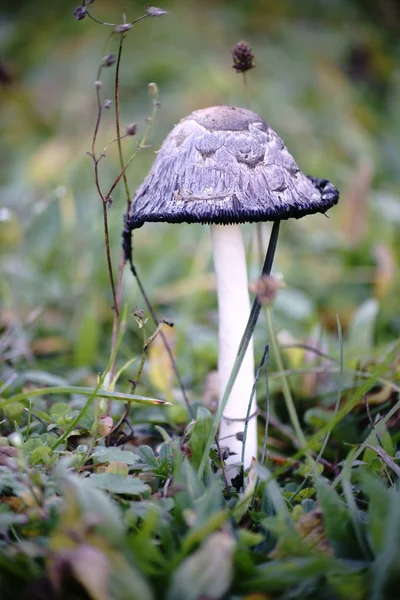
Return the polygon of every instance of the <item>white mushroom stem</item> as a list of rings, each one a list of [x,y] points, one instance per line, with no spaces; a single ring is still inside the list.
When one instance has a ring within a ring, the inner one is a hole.
[[[241,225],[211,225],[211,229],[216,277],[219,312],[219,396],[221,402],[238,351],[240,342],[250,314],[250,304],[245,253]],[[227,448],[233,453],[225,462],[229,465],[241,463],[242,443],[235,435],[244,431],[245,421],[254,381],[254,358],[253,341],[251,340],[222,417],[219,432],[220,446]],[[245,449],[244,468],[249,467],[253,456],[257,458],[257,421],[254,415],[256,408],[256,400],[254,396],[250,412]],[[228,473],[229,480],[237,474],[237,469],[231,469]]]

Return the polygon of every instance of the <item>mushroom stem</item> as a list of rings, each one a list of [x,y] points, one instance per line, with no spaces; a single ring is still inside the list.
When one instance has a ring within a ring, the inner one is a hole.
[[[246,327],[250,312],[250,304],[245,253],[242,234],[240,225],[216,225],[212,224],[211,228],[216,276],[219,313],[219,378],[220,402],[223,396],[237,356],[243,333]],[[222,416],[219,432],[220,445],[228,448],[231,454],[225,462],[229,465],[240,464],[243,444],[236,434],[244,432],[246,415],[254,381],[254,355],[253,344],[251,340]],[[248,425],[243,467],[249,468],[253,456],[257,458],[257,437],[256,400],[254,395]],[[229,475],[230,479],[237,474],[237,469],[232,469]]]

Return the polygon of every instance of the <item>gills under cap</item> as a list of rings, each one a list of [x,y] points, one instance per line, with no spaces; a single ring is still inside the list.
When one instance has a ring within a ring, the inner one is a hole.
[[[306,176],[300,170],[281,139],[261,117],[252,111],[226,106],[217,106],[196,111],[182,120],[170,133],[164,142],[148,175],[134,197],[126,224],[129,229],[138,228],[146,222],[176,222],[228,224],[249,222],[282,220],[319,212],[324,213],[338,202],[339,192],[329,181]]]

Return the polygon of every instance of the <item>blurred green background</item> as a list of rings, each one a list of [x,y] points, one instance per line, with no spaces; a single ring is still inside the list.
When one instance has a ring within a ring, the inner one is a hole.
[[[337,354],[336,313],[345,332],[347,360],[379,357],[382,347],[399,336],[400,326],[399,306],[400,146],[400,6],[396,0],[283,0],[278,2],[266,0],[160,0],[160,7],[170,12],[166,17],[144,19],[128,33],[123,51],[120,92],[122,129],[131,122],[139,123],[139,140],[152,109],[147,83],[158,83],[161,106],[149,142],[153,147],[140,152],[127,173],[132,194],[150,168],[155,152],[174,124],[193,110],[215,104],[246,105],[242,77],[231,68],[231,47],[242,38],[252,45],[257,67],[248,74],[251,105],[280,135],[304,172],[331,179],[341,192],[340,204],[326,216],[318,215],[284,223],[274,270],[283,273],[287,287],[279,294],[274,317],[283,339],[309,340],[321,328]],[[96,115],[94,82],[110,30],[89,20],[74,20],[75,1],[2,1],[0,11],[0,269],[2,380],[18,369],[35,366],[77,382],[103,369],[109,355],[112,314],[104,248],[101,204],[95,190],[90,150]],[[160,315],[176,323],[178,363],[188,386],[201,396],[206,375],[217,364],[217,311],[212,272],[211,245],[207,226],[146,225],[134,235],[134,256],[144,284]],[[118,23],[125,7],[130,21],[144,13],[144,2],[96,0],[89,8],[98,19]],[[109,214],[114,265],[118,267],[125,200],[122,187],[115,192]],[[117,149],[114,143],[100,165],[100,179],[105,190],[118,174]],[[141,333],[132,317],[121,350],[121,361],[136,355],[141,347]],[[252,281],[260,270],[255,226],[244,227]],[[103,113],[98,146],[99,151],[115,138],[113,108]],[[126,271],[123,300],[131,307],[144,305],[133,278]],[[102,99],[113,98],[113,68],[104,71]],[[256,334],[259,353],[266,338],[262,321]],[[126,158],[135,148],[137,139],[123,140]],[[269,227],[267,223],[263,230],[266,245]],[[109,50],[117,51],[117,38]],[[141,391],[148,389],[148,377]]]

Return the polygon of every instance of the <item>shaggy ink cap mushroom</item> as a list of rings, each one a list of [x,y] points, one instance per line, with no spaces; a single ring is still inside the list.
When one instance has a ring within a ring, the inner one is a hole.
[[[285,220],[319,212],[324,213],[338,202],[338,191],[329,181],[305,176],[299,168],[281,139],[259,115],[246,109],[223,106],[217,106],[196,111],[180,121],[165,140],[147,177],[135,194],[127,224],[129,229],[137,228],[148,222],[232,224],[236,223]]]
[[[219,338],[218,367],[220,385],[219,438],[229,457],[225,462],[231,470],[227,477],[235,478],[238,463],[243,462],[245,468],[249,467],[257,452],[256,398],[253,392],[254,376],[254,354],[251,334],[245,338],[244,334],[251,319],[256,322],[261,306],[257,300],[253,306],[251,318],[245,251],[240,223],[275,220],[263,270],[264,275],[270,274],[279,228],[280,220],[320,212],[324,213],[338,201],[338,190],[328,181],[304,176],[277,134],[256,113],[240,108],[219,106],[196,111],[181,121],[166,138],[147,177],[138,190],[132,202],[124,233],[124,246],[128,259],[131,251],[130,231],[149,221],[176,223],[210,223],[219,311],[218,320]],[[250,397],[253,398],[249,412],[252,417],[247,421],[247,436],[245,446],[243,432]],[[231,374],[240,352],[243,352],[240,364],[232,383]]]

